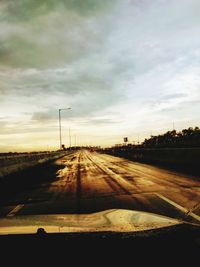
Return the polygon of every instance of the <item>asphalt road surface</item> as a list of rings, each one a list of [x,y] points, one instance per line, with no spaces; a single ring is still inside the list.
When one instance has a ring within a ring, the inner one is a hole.
[[[74,152],[45,166],[45,169],[35,170],[31,175],[37,179],[37,183],[31,185],[20,191],[11,195],[0,204],[0,217],[11,217],[19,215],[46,214],[74,214],[89,213],[111,209],[127,209],[151,212],[171,217],[195,222],[200,224],[200,178],[186,175],[144,164],[132,162],[121,158],[99,153],[83,150]],[[30,179],[27,175],[26,179]]]

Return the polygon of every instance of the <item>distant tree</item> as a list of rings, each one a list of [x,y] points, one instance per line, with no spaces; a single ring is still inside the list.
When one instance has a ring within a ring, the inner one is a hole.
[[[156,136],[152,136],[148,139],[145,139],[143,143],[142,142],[142,146],[149,147],[191,147],[200,146],[200,128],[196,126],[195,128],[190,127],[187,129],[183,129],[183,130],[179,132],[175,131],[177,130],[169,131],[161,135]]]

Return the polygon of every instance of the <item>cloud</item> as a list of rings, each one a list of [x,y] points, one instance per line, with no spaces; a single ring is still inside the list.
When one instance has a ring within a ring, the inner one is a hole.
[[[43,122],[47,122],[45,121],[52,119],[52,116],[47,112],[35,112],[32,116],[32,120]]]
[[[34,19],[38,17],[49,13],[53,10],[57,9],[62,10],[70,10],[81,15],[93,15],[100,12],[105,9],[109,7],[114,0],[109,1],[103,0],[99,1],[93,0],[83,0],[85,1],[79,0],[60,0],[59,2],[56,0],[42,0],[38,1],[32,0],[18,0],[17,2],[14,0],[7,0],[7,4],[2,5],[2,11],[5,13],[4,18],[10,21],[21,21]]]
[[[174,99],[187,97],[187,94],[181,93],[175,93],[173,94],[169,94],[162,97],[162,99],[169,100]]]
[[[9,117],[8,124],[3,126],[5,131],[26,133],[28,141],[28,135],[30,131],[41,133],[46,129],[54,135],[57,128],[58,108],[73,107],[70,113],[63,113],[63,120],[69,121],[80,130],[85,131],[86,125],[89,133],[93,134],[97,132],[104,136],[106,128],[108,136],[126,135],[131,134],[135,131],[145,131],[149,128],[165,128],[173,118],[182,121],[186,118],[191,121],[198,121],[200,93],[200,39],[199,35],[200,13],[200,5],[198,0],[158,0],[154,1],[144,0],[125,0],[99,1],[91,0],[61,1],[51,0],[45,1],[25,0],[13,1],[9,0],[0,2],[0,107],[2,116]]]
[[[95,117],[97,118],[89,118],[81,123],[86,124],[96,125],[98,126],[101,125],[105,125],[118,124],[122,121],[120,120],[119,120],[108,118],[101,118]]]
[[[54,67],[63,64],[71,62],[89,52],[96,49],[101,43],[101,31],[109,32],[105,28],[100,26],[98,19],[103,10],[109,11],[109,7],[116,1],[97,1],[91,0],[81,1],[77,0],[75,1],[67,0],[60,1],[50,0],[46,1],[24,0],[17,1],[8,1],[6,8],[2,9],[0,15],[0,20],[3,22],[0,27],[0,54],[1,64],[17,67],[34,67],[43,68],[49,66]],[[91,14],[91,16],[82,16],[87,14]]]

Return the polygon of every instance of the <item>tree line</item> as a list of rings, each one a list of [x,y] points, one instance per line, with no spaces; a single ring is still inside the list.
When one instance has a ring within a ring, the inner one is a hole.
[[[144,142],[140,145],[143,147],[200,147],[200,128],[198,127],[192,128],[194,127],[189,127],[188,129],[184,129],[181,131],[172,130],[160,135],[154,136],[153,135],[149,138],[144,140]]]

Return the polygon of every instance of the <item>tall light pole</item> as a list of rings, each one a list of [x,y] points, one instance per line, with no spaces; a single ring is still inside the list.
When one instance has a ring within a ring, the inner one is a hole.
[[[69,127],[69,146],[71,150],[71,129]]]
[[[173,132],[175,129],[175,123],[173,121]]]
[[[59,109],[59,126],[60,140],[60,149],[62,149],[62,139],[61,126],[61,111],[64,110],[69,110],[72,108],[67,108],[63,109]]]

